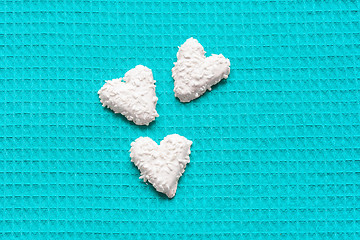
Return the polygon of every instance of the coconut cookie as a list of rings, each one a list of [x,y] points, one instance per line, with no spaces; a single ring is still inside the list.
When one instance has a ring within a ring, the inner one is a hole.
[[[179,178],[181,177],[185,170],[186,164],[190,162],[189,153],[190,155],[190,148],[193,142],[177,134],[173,134],[167,136],[161,141],[159,145],[150,138],[148,137],[140,137],[131,143],[130,155],[131,159],[140,171],[140,179],[142,179],[151,183],[157,191],[166,194],[169,198],[173,198],[176,192]]]
[[[149,125],[149,123],[155,120],[155,118],[159,116],[156,110],[157,99],[155,92],[155,81],[151,69],[141,65],[139,65],[128,71],[123,78],[114,79],[106,82],[98,92],[102,105],[111,109],[116,113],[120,113],[125,116],[128,120],[133,122],[138,125]]]
[[[189,38],[181,47],[180,45],[177,55],[177,62],[173,63],[175,65],[172,69],[172,76],[174,80],[174,87],[175,97],[178,97],[181,102],[189,102],[201,96],[208,90],[210,91],[212,86],[218,83],[223,79],[227,79],[230,72],[230,60],[226,58],[221,54],[217,55],[213,54],[209,57],[205,57],[205,52],[203,47],[195,38]]]

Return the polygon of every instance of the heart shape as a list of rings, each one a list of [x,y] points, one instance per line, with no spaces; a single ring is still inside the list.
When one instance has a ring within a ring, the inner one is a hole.
[[[138,125],[147,125],[159,116],[156,110],[156,106],[158,98],[156,97],[155,88],[155,81],[151,69],[141,65],[139,65],[128,71],[123,78],[114,79],[106,82],[102,88],[98,92],[102,105],[111,109],[116,113],[120,113],[125,116],[128,120],[133,122]]]
[[[150,182],[155,188],[159,192],[165,193],[170,198],[174,197],[176,192],[179,178],[180,178],[185,170],[186,164],[190,162],[189,153],[190,155],[190,148],[193,142],[177,134],[173,134],[167,136],[161,141],[159,145],[150,138],[148,137],[140,137],[131,143],[130,155],[131,159],[140,171],[141,174],[140,179]]]
[[[230,60],[226,58],[221,54],[219,55],[213,54],[209,57],[205,57],[205,52],[203,47],[195,38],[189,38],[181,47],[180,45],[177,55],[177,62],[173,63],[175,65],[172,69],[172,76],[174,79],[174,87],[175,97],[178,97],[181,102],[189,102],[194,99],[198,98],[206,92],[206,90],[211,90],[211,87],[219,82],[223,79],[227,79],[230,72]]]

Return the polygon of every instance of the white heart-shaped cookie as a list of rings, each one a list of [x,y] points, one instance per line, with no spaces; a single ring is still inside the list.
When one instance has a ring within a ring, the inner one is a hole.
[[[177,62],[173,63],[175,65],[172,69],[172,76],[174,79],[174,87],[175,97],[178,97],[181,102],[189,102],[203,95],[207,90],[211,91],[211,86],[215,85],[223,79],[227,79],[230,72],[230,60],[226,58],[221,54],[219,55],[213,54],[209,57],[205,57],[205,52],[203,47],[195,38],[189,38],[181,47],[180,45],[177,55]]]
[[[150,138],[148,137],[140,137],[131,143],[130,155],[131,159],[140,171],[141,175],[139,178],[149,182],[154,186],[157,191],[165,194],[170,198],[174,197],[176,192],[179,178],[180,178],[185,170],[186,164],[190,162],[189,153],[190,155],[190,148],[193,142],[177,134],[173,134],[167,136],[161,141],[159,145]]]
[[[156,110],[156,106],[158,98],[156,97],[155,88],[155,81],[151,69],[141,65],[139,65],[128,71],[123,78],[114,79],[106,82],[102,88],[98,92],[100,100],[104,107],[108,107],[116,113],[120,113],[128,119],[138,125],[147,125],[159,116]]]

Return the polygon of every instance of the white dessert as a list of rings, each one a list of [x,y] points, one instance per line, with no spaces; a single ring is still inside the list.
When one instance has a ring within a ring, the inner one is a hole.
[[[175,65],[172,69],[172,76],[174,79],[174,87],[175,97],[178,97],[181,102],[189,102],[194,99],[198,98],[206,92],[206,90],[211,90],[211,87],[219,82],[223,79],[227,79],[230,72],[230,60],[226,58],[221,54],[217,55],[213,54],[209,57],[205,57],[205,52],[203,47],[195,38],[189,38],[181,47],[180,45],[177,55],[177,62],[173,63]]]
[[[128,71],[123,78],[114,79],[106,82],[98,92],[102,105],[111,109],[116,113],[120,113],[125,116],[128,120],[133,122],[138,125],[149,125],[149,123],[155,120],[155,118],[159,116],[156,110],[156,106],[158,98],[156,97],[155,88],[155,81],[151,69],[141,65],[139,65]]]
[[[130,155],[131,159],[140,171],[140,179],[142,179],[151,183],[157,191],[166,194],[169,198],[173,198],[176,192],[179,178],[181,177],[185,170],[186,164],[190,162],[189,153],[190,155],[190,148],[193,142],[177,134],[173,134],[167,136],[161,141],[159,145],[150,138],[148,137],[140,137],[131,143]]]

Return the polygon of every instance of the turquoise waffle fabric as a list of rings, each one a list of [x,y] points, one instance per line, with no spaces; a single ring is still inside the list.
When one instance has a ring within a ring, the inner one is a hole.
[[[37,1],[0,0],[0,239],[102,239],[106,240],[127,239],[149,240],[154,239],[281,239],[292,240],[329,239],[360,240],[360,2],[355,0],[339,1],[304,0],[300,1],[159,1],[134,2],[130,1]],[[140,136],[148,136],[158,142],[167,135],[177,133],[193,141],[191,161],[180,181],[176,197],[170,200],[139,180],[139,171],[129,160],[130,143]],[[152,69],[156,83],[159,118],[148,127],[137,126],[101,106],[97,92],[106,80],[121,77],[139,63]],[[178,48],[189,37],[197,38],[204,47],[208,57],[212,53],[223,54],[231,60],[230,76],[200,98],[187,104],[180,103],[174,96],[171,72]]]

